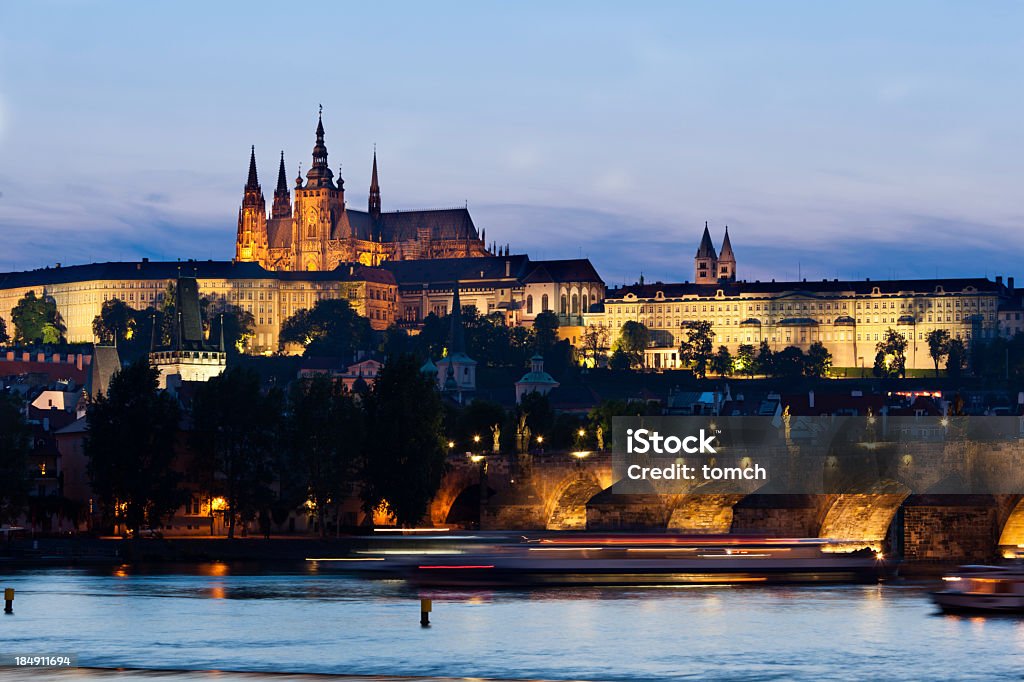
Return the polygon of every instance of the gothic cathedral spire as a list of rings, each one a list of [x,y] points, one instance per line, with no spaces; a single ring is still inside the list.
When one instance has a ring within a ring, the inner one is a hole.
[[[262,261],[267,255],[266,205],[263,194],[259,183],[254,150],[254,145],[251,150],[248,178],[244,189],[243,200],[239,213],[236,246],[236,260],[241,262]]]
[[[321,105],[316,132],[316,140],[312,155],[312,164],[306,175],[308,181],[307,188],[334,188],[333,174],[328,165],[328,152],[324,141],[325,133],[322,118],[322,107]]]
[[[725,229],[725,234],[718,260],[718,280],[735,281],[736,277],[736,261],[731,244],[728,231],[728,225]]]
[[[376,151],[374,145],[372,172],[368,204],[368,212],[374,220],[379,219],[381,214],[381,202],[380,189],[378,179],[378,175]]]
[[[274,194],[272,210],[272,218],[276,219],[283,218],[290,218],[292,214],[291,200],[287,181],[284,157],[284,153],[282,150],[281,155],[277,184]]]

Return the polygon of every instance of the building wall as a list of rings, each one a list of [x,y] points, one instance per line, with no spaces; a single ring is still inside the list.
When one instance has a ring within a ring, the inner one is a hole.
[[[944,329],[968,343],[979,330],[983,338],[990,338],[998,332],[997,312],[1000,299],[995,291],[945,291],[940,288],[927,291],[904,291],[897,294],[842,292],[813,292],[813,284],[807,283],[809,291],[774,294],[743,293],[736,295],[666,297],[655,292],[653,297],[640,298],[631,292],[605,299],[603,312],[585,315],[586,322],[608,327],[611,339],[615,340],[624,323],[631,320],[643,323],[651,330],[657,347],[651,353],[663,356],[666,367],[679,366],[675,351],[685,336],[685,324],[691,321],[708,321],[713,325],[715,347],[725,345],[734,355],[741,344],[759,345],[763,339],[776,351],[791,345],[805,349],[819,340],[831,351],[834,367],[864,367],[870,370],[874,363],[875,345],[890,327],[908,338],[907,368],[932,369],[934,365],[928,351],[926,336],[932,329]],[[854,324],[835,323],[839,317],[853,317]],[[781,324],[783,320],[806,319],[800,324]],[[979,316],[977,324],[971,321],[974,316]],[[914,323],[905,320],[913,316]]]
[[[380,330],[385,329],[394,321],[397,290],[393,284],[367,281],[321,281],[281,280],[274,278],[253,279],[199,278],[200,296],[236,305],[251,313],[256,321],[251,351],[277,351],[280,327],[284,320],[299,310],[312,308],[318,299],[346,299],[359,314],[369,318],[372,328]],[[119,298],[138,311],[160,303],[171,279],[121,279],[117,280],[94,280],[0,289],[0,314],[12,334],[11,310],[28,291],[53,298],[66,328],[68,342],[95,342],[91,324],[107,299]]]

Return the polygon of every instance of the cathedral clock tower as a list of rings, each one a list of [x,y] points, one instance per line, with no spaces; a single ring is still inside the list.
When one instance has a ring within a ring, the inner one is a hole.
[[[294,250],[293,267],[298,270],[325,270],[337,266],[337,257],[331,255],[338,250],[330,243],[348,239],[351,233],[345,209],[344,188],[340,174],[336,185],[327,161],[328,153],[325,145],[321,111],[316,131],[316,141],[312,155],[312,164],[303,183],[301,176],[297,178],[292,245]]]

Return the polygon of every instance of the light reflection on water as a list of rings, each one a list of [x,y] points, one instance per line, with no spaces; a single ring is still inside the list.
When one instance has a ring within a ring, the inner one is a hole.
[[[451,675],[502,678],[619,680],[704,679],[925,679],[1019,677],[1019,658],[1024,651],[1024,621],[1010,618],[961,618],[936,615],[925,586],[907,584],[827,586],[689,586],[678,588],[574,588],[525,591],[429,591],[434,603],[431,629],[419,628],[419,592],[399,580],[361,580],[306,565],[284,570],[211,564],[195,566],[124,566],[103,570],[32,570],[1,577],[2,587],[16,587],[15,615],[0,619],[0,653],[75,654],[82,666],[286,671],[355,674]]]

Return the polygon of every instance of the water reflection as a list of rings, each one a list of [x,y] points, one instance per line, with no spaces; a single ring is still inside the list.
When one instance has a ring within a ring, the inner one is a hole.
[[[309,565],[271,566],[212,563],[193,566],[121,566],[104,569],[20,571],[4,580],[18,590],[17,628],[5,629],[5,649],[24,651],[61,650],[78,656],[79,665],[250,670],[393,675],[439,675],[532,679],[583,679],[616,681],[671,678],[850,679],[907,677],[911,661],[915,679],[944,679],[952,669],[968,678],[1019,677],[1017,658],[1024,652],[1024,622],[1014,619],[936,617],[924,584],[775,587],[761,585],[691,586],[680,588],[602,587],[526,590],[417,590],[398,580],[359,580],[336,573],[311,571]],[[434,598],[431,629],[419,628],[419,597]]]

